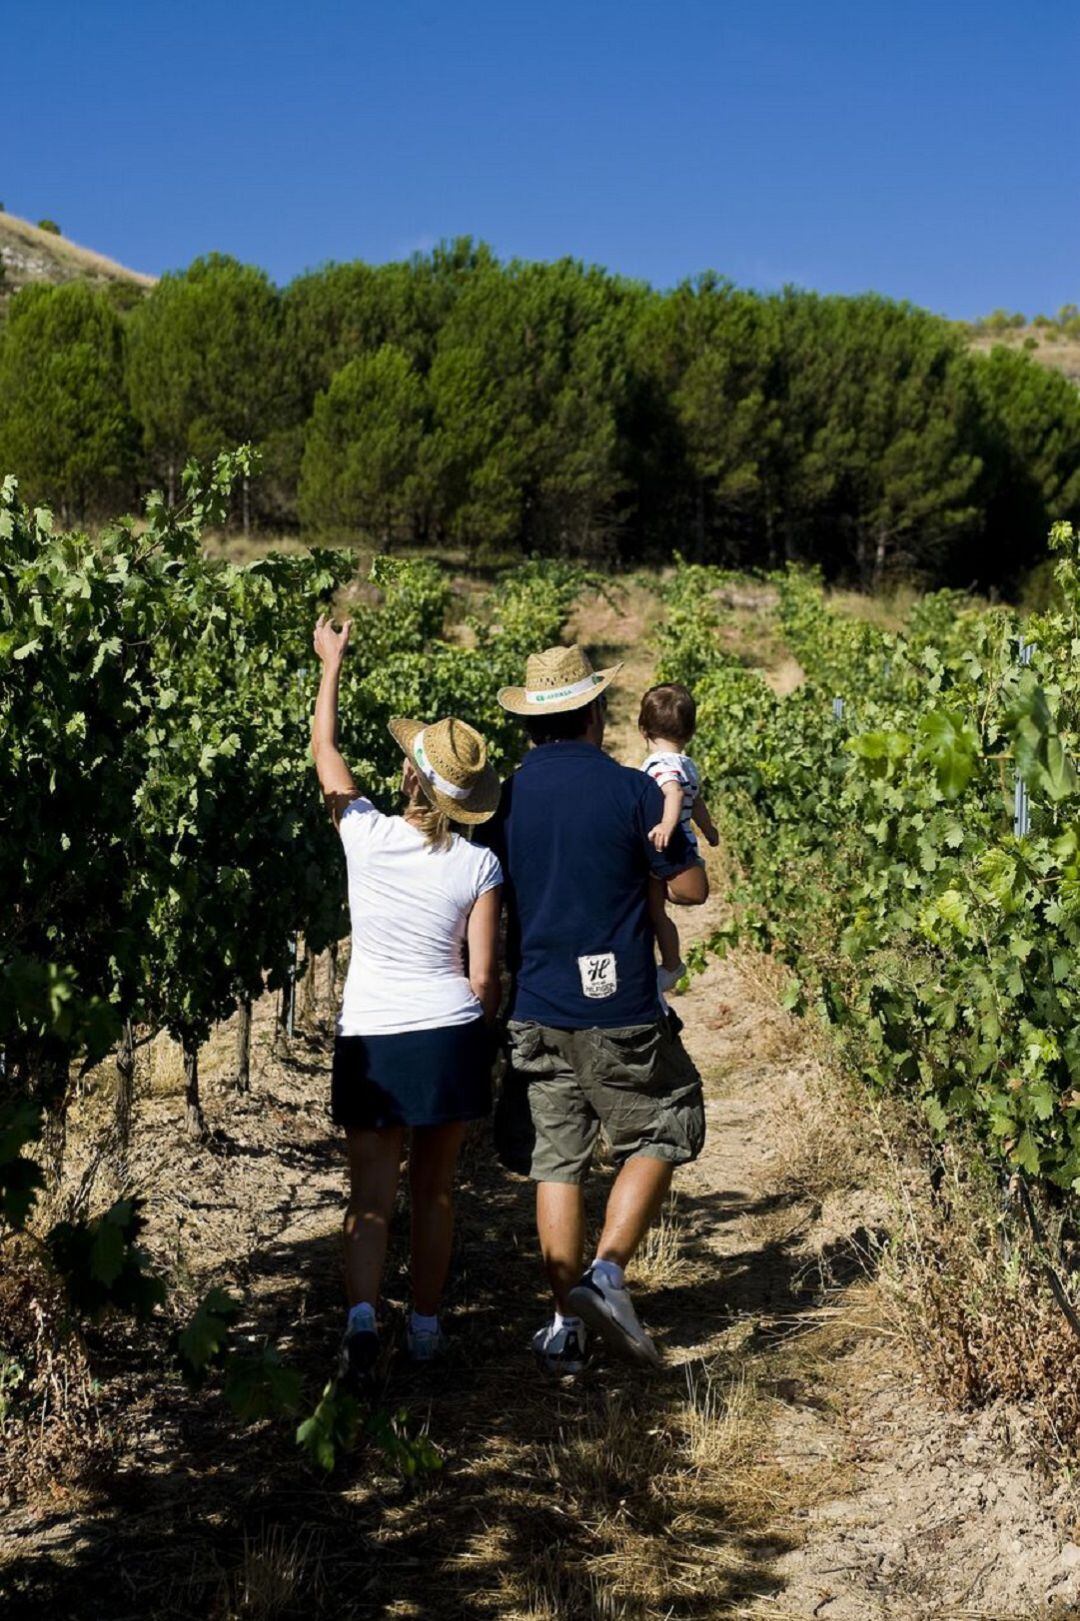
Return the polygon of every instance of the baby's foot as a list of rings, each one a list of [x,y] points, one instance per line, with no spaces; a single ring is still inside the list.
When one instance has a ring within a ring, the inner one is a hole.
[[[686,976],[688,971],[685,963],[681,960],[672,968],[667,968],[661,965],[657,970],[657,979],[660,992],[664,994],[673,990],[682,979]]]

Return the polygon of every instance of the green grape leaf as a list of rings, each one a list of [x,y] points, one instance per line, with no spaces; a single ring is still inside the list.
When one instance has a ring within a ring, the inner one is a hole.
[[[936,709],[921,716],[918,723],[919,744],[918,759],[932,766],[940,790],[947,800],[957,799],[967,787],[975,771],[979,747],[979,738],[973,727],[962,717],[948,710]]]
[[[224,1390],[225,1398],[241,1422],[249,1423],[262,1419],[295,1414],[300,1404],[301,1380],[298,1372],[282,1363],[273,1347],[265,1346],[256,1354],[232,1353],[225,1366]]]
[[[331,1381],[325,1387],[316,1408],[296,1429],[296,1442],[317,1466],[329,1473],[334,1467],[339,1454],[348,1450],[354,1443],[360,1420],[360,1407],[356,1399],[340,1389],[336,1381]]]
[[[175,1336],[174,1348],[185,1379],[196,1384],[202,1379],[210,1366],[221,1359],[225,1351],[231,1329],[241,1311],[241,1304],[224,1289],[217,1287],[211,1289],[197,1307],[188,1325]]]

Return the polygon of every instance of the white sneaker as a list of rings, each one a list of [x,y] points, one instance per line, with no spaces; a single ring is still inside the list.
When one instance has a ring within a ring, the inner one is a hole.
[[[559,1375],[576,1375],[584,1369],[585,1363],[586,1330],[582,1324],[571,1324],[558,1327],[552,1319],[532,1337],[532,1348],[539,1362],[546,1372]]]
[[[416,1330],[409,1326],[406,1336],[408,1355],[414,1363],[428,1363],[438,1358],[445,1349],[446,1339],[440,1327],[433,1331]]]
[[[681,961],[672,969],[667,969],[660,965],[657,970],[657,980],[659,991],[663,994],[672,991],[687,974],[688,970],[685,963]]]
[[[617,1288],[591,1267],[568,1295],[568,1305],[592,1329],[599,1333],[610,1348],[622,1357],[656,1366],[661,1364],[660,1354],[639,1321],[630,1296],[625,1287]]]

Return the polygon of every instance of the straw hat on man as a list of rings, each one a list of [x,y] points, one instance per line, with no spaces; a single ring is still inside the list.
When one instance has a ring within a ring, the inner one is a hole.
[[[558,646],[530,656],[527,661],[524,686],[507,686],[498,692],[499,704],[509,712],[524,718],[535,718],[541,715],[566,713],[582,708],[600,696],[622,669],[622,662],[596,672],[587,655],[579,645],[568,647]]]

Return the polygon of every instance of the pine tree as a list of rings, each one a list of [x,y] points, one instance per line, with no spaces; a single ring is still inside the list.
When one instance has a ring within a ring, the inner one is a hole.
[[[225,256],[213,255],[195,261],[183,274],[163,277],[131,320],[128,373],[133,400],[156,470],[164,473],[170,497],[175,493],[175,474],[189,454],[204,459],[245,442],[260,445],[282,418],[281,306],[278,294],[264,273]],[[242,522],[245,533],[250,525],[250,485],[246,475],[242,483]]]
[[[386,344],[378,350],[351,360],[334,376],[328,389],[317,397],[306,435],[300,481],[300,511],[305,527],[318,531],[357,535],[387,551],[397,539],[416,535],[423,521],[424,493],[422,454],[426,415],[424,384],[402,351]]]
[[[626,298],[619,283],[566,259],[557,263],[478,268],[459,297],[441,333],[430,377],[435,439],[432,452],[440,509],[450,532],[470,545],[520,544],[526,551],[567,552],[595,545],[607,527],[621,483],[618,452],[618,411],[626,393],[625,346]]]
[[[108,501],[127,498],[133,469],[135,433],[124,386],[121,320],[107,294],[74,281],[60,286],[30,285],[13,298],[0,340],[0,468],[16,473],[28,498],[58,507],[63,523],[80,522]]]

